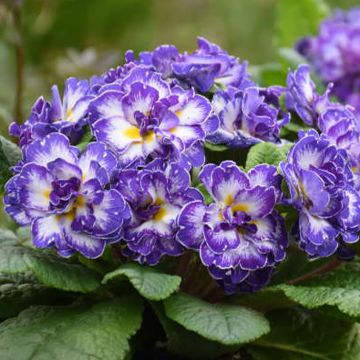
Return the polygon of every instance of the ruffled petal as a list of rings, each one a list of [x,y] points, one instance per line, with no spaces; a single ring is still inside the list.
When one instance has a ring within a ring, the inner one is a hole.
[[[57,133],[51,133],[42,140],[38,140],[33,142],[26,148],[25,155],[25,162],[33,162],[39,165],[46,166],[50,162],[60,158],[67,162],[72,164],[76,164],[79,151],[76,147],[70,146],[68,138],[64,135]]]
[[[231,205],[237,193],[241,190],[249,187],[250,183],[247,175],[243,172],[235,165],[229,164],[225,169],[218,167],[211,173],[212,178],[211,185],[212,183],[211,192],[216,200],[226,205]]]
[[[61,221],[59,217],[55,215],[51,215],[46,217],[35,219],[32,225],[33,244],[37,247],[42,248],[50,247],[59,242],[60,242],[63,236],[61,224]]]
[[[233,201],[230,205],[233,212],[243,212],[255,219],[263,217],[271,213],[275,204],[275,193],[273,187],[267,188],[261,186],[257,186],[253,188],[248,190],[241,190],[236,196]]]
[[[20,187],[19,194],[19,199],[22,206],[26,208],[36,209],[42,211],[48,211],[50,204],[50,195],[52,191],[52,182],[54,178],[50,172],[44,167],[34,164],[30,163],[25,165],[22,170],[19,176],[18,186]]]
[[[206,209],[205,205],[200,201],[193,201],[186,205],[182,210],[179,215],[178,220],[179,230],[177,234],[177,240],[183,245],[188,248],[198,250],[201,244],[204,239],[203,229],[204,229],[203,221]]]

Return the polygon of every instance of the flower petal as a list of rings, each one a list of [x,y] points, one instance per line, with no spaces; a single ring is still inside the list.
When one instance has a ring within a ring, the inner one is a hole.
[[[39,165],[46,166],[50,162],[59,158],[63,159],[69,163],[74,164],[76,163],[79,151],[76,147],[70,146],[68,138],[64,135],[57,133],[51,133],[42,140],[38,140],[33,142],[26,148],[25,155],[25,162],[33,162]]]
[[[128,148],[130,144],[135,143],[141,143],[142,137],[140,134],[140,129],[135,125],[133,125],[123,118],[115,117],[110,118],[104,118],[95,122],[93,126],[94,135],[98,141],[103,142],[112,146],[119,152],[124,152]]]
[[[209,115],[211,111],[211,106],[208,100],[204,96],[196,95],[189,99],[189,100],[186,104],[176,111],[176,114],[179,119],[179,125],[192,125],[201,124],[205,122]]]
[[[161,75],[152,71],[146,66],[138,66],[133,68],[130,72],[127,77],[124,78],[122,82],[122,86],[126,92],[130,91],[132,84],[137,83],[142,83],[154,89],[158,92],[159,98],[163,98],[170,95],[170,91],[169,86],[165,81],[161,79]]]
[[[333,254],[336,250],[338,246],[336,239],[338,232],[329,222],[324,219],[316,217],[304,212],[302,212],[299,217],[300,241],[300,246],[304,247],[307,252],[312,256],[329,256]]]
[[[209,248],[216,253],[226,252],[227,249],[233,249],[238,247],[240,242],[240,235],[236,229],[223,229],[219,226],[220,227],[211,227],[205,224],[204,229],[204,234],[205,240]]]
[[[63,236],[62,232],[61,223],[58,216],[54,215],[51,215],[46,217],[35,219],[32,225],[33,244],[37,247],[42,248],[50,247],[56,243],[60,242]]]
[[[239,169],[235,164],[229,164],[225,169],[217,167],[212,173],[212,185],[211,192],[216,200],[226,205],[232,205],[235,195],[241,190],[249,187],[250,183],[248,178],[246,174]]]
[[[203,232],[204,228],[203,221],[205,213],[206,208],[204,204],[200,201],[193,201],[186,205],[182,210],[179,215],[178,220],[179,230],[177,234],[177,240],[183,245],[188,248],[198,250],[204,238]]]
[[[86,234],[81,232],[75,232],[71,227],[71,221],[65,220],[63,223],[64,238],[68,246],[76,250],[86,257],[91,259],[92,258],[97,258],[101,256],[105,248],[105,241]]]
[[[112,189],[104,192],[104,196],[100,204],[93,205],[93,215],[95,218],[94,228],[93,226],[92,232],[96,236],[105,236],[113,233],[119,229],[122,226],[124,219],[129,218],[130,214],[128,206],[121,195],[117,190]]]
[[[158,100],[159,96],[157,90],[154,89],[141,83],[138,82],[131,85],[130,92],[123,97],[122,102],[122,106],[124,113],[126,119],[130,122],[134,124],[136,123],[135,114],[138,112],[146,116],[149,116],[152,110],[154,103]]]
[[[78,162],[78,165],[82,171],[83,183],[91,179],[96,178],[96,173],[91,170],[95,169],[90,165],[94,161],[97,163],[110,174],[116,168],[117,162],[115,155],[109,150],[108,150],[104,144],[96,142],[97,143],[90,143],[82,154]]]
[[[192,126],[184,126],[178,125],[170,130],[170,133],[180,139],[181,141],[185,146],[185,147],[189,147],[196,142],[200,140],[204,140],[205,136],[205,133],[201,126],[194,125]]]
[[[124,94],[119,91],[106,91],[100,95],[94,100],[90,103],[89,107],[90,115],[90,123],[93,123],[101,119],[115,118],[124,119],[124,115],[122,105],[122,98]]]
[[[348,187],[343,193],[345,200],[344,208],[340,213],[338,217],[341,224],[348,231],[352,230],[359,231],[360,225],[360,198],[359,193],[355,191],[352,187]]]
[[[31,163],[25,165],[22,170],[19,176],[18,184],[20,188],[19,196],[20,202],[24,207],[29,208],[45,211],[47,211],[49,207],[50,203],[50,194],[52,190],[52,184],[53,178],[50,172],[44,167]]]
[[[234,212],[240,211],[245,213],[253,219],[261,218],[271,213],[275,204],[275,196],[274,187],[266,188],[261,186],[257,186],[253,188],[248,190],[241,190],[236,196],[232,203],[233,204],[229,204]]]

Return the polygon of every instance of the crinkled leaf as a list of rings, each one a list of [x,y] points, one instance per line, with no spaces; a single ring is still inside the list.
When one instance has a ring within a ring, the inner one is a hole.
[[[277,4],[276,30],[278,46],[292,48],[297,40],[298,40],[302,37],[316,34],[319,24],[329,13],[329,9],[324,0],[303,0],[299,1],[279,0]]]
[[[14,232],[10,231],[12,230],[0,228],[0,247],[7,245],[14,245],[17,241],[17,237]]]
[[[125,263],[117,269],[105,275],[102,283],[106,283],[117,278],[126,277],[140,294],[147,299],[157,301],[165,299],[178,290],[182,279],[179,276],[162,273],[152,267],[144,266],[134,263]]]
[[[1,248],[0,255],[0,274],[6,275],[17,274],[23,274],[28,272],[34,275],[37,280],[42,284],[62,290],[80,292],[86,293],[95,290],[100,284],[97,276],[95,273],[79,264],[72,263],[68,260],[58,257],[47,251],[25,247],[17,243],[17,237],[12,233],[8,231],[0,231],[0,244]]]
[[[290,310],[277,310],[267,314],[271,325],[271,332],[248,348],[254,360],[345,360],[358,360],[360,357],[360,324],[348,322],[333,318],[328,318],[321,314],[313,314],[296,309]]]
[[[280,290],[290,299],[295,302],[300,304],[305,307],[312,309],[321,307],[326,305],[331,306],[335,306],[342,312],[349,316],[360,317],[360,261],[356,260],[348,263],[344,263],[336,269],[322,276],[317,276],[312,279],[298,285],[281,284],[268,289],[276,291]]]
[[[58,290],[46,287],[35,280],[33,276],[21,275],[0,275],[0,318],[6,318],[17,315],[21,311],[32,305],[46,305],[51,304],[55,301],[57,301],[63,297],[66,297],[66,293],[62,293]]]
[[[164,301],[165,314],[171,319],[187,329],[200,335],[207,339],[221,343],[225,345],[237,345],[250,342],[270,331],[268,322],[261,314],[249,309],[240,306],[221,304],[211,304],[183,293],[179,293],[172,296]]]
[[[45,360],[49,359],[56,360],[74,359],[79,360],[91,360],[95,359],[118,360],[125,359],[129,349],[128,341],[137,331],[141,324],[142,305],[138,298],[128,297],[100,303],[87,308],[73,307],[47,307],[43,306],[31,308],[20,313],[18,317],[7,320],[0,324],[0,359],[9,360]]]
[[[220,343],[208,340],[201,336],[191,331],[187,330],[182,326],[169,319],[164,312],[163,306],[159,303],[153,303],[152,305],[163,327],[167,337],[167,348],[170,352],[193,359],[204,359],[208,360],[217,358],[221,355],[234,352],[239,346],[228,346],[220,344]]]
[[[246,164],[245,168],[248,170],[259,164],[268,164],[278,166],[280,162],[286,159],[287,154],[289,150],[293,144],[291,143],[287,143],[280,145],[275,144],[266,142],[262,142],[255,145],[250,149],[246,160]]]

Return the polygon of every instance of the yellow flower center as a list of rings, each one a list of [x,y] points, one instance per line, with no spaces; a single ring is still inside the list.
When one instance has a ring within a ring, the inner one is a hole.
[[[140,134],[140,129],[135,126],[131,126],[124,130],[124,135],[130,139],[139,139],[141,137]]]

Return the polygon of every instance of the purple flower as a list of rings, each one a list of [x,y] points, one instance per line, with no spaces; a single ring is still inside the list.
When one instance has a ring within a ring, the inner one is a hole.
[[[212,102],[215,114],[219,119],[219,126],[218,130],[208,136],[207,140],[212,143],[219,144],[225,144],[230,147],[235,148],[248,147],[261,141],[280,142],[279,135],[281,127],[290,121],[290,115],[281,110],[279,104],[279,98],[284,91],[281,87],[274,87],[264,89],[255,87],[249,87],[243,90],[239,90],[231,87],[226,91],[219,91],[215,93]]]
[[[360,108],[360,45],[360,23],[359,19],[360,15],[360,8],[355,8],[347,12],[341,11],[335,12],[333,16],[324,21],[321,25],[317,37],[302,38],[297,45],[297,50],[309,60],[321,78],[325,83],[334,82],[333,92],[339,99],[354,106],[358,111]]]
[[[164,255],[177,256],[182,254],[183,248],[176,240],[176,233],[178,229],[176,221],[178,215],[184,205],[191,201],[202,199],[202,195],[195,189],[190,187],[190,177],[188,172],[182,167],[174,163],[169,164],[161,160],[155,160],[140,170],[129,169],[121,170],[117,176],[116,188],[121,193],[128,203],[131,209],[131,220],[124,228],[123,238],[126,244],[124,254],[139,262],[153,265],[159,262],[160,258]]]
[[[310,68],[306,65],[300,65],[296,71],[288,73],[287,83],[288,89],[286,95],[286,107],[290,110],[296,112],[301,119],[308,125],[316,127],[319,114],[325,110],[329,103],[328,97],[332,87],[330,84],[327,90],[323,95],[319,95],[316,91],[315,85],[310,76]]]
[[[179,242],[189,249],[199,250],[202,263],[207,267],[210,273],[224,288],[229,294],[238,291],[256,291],[267,283],[275,265],[285,258],[285,249],[287,245],[287,237],[283,220],[274,208],[280,192],[281,177],[277,174],[275,166],[265,165],[258,165],[246,174],[238,168],[233,161],[224,161],[218,166],[211,164],[207,164],[200,174],[200,180],[214,200],[210,205],[206,205],[201,201],[197,200],[186,205],[181,212],[178,221],[180,228],[177,237]]]
[[[331,84],[328,88],[327,92],[321,96],[315,91],[315,85],[310,77],[308,66],[302,65],[293,73],[289,73],[288,82],[287,105],[289,109],[296,111],[299,116],[308,124],[317,127],[325,135],[332,145],[345,150],[353,172],[356,190],[360,189],[360,124],[351,106],[343,105],[339,103],[332,102],[328,99],[331,88]]]
[[[63,99],[61,99],[58,88],[55,84],[52,88],[53,98],[51,103],[46,101],[42,96],[38,98],[32,108],[30,117],[21,125],[14,123],[10,124],[9,131],[11,136],[19,137],[19,142],[21,147],[28,145],[34,140],[43,139],[45,135],[54,132],[60,132],[69,137],[74,144],[78,141],[83,133],[82,129],[87,123],[88,106],[93,96],[91,93],[89,82],[86,80],[79,80],[75,78],[70,78],[66,81]]]
[[[129,210],[121,194],[116,190],[108,188],[113,169],[118,165],[115,157],[102,143],[91,143],[81,155],[76,147],[70,146],[68,138],[61,134],[53,133],[48,135],[42,140],[36,140],[28,145],[24,153],[24,164],[19,173],[9,180],[5,187],[6,194],[4,198],[6,212],[21,225],[31,225],[34,245],[41,248],[53,247],[63,256],[69,256],[76,251],[89,258],[95,258],[101,256],[107,243],[115,242],[120,240],[120,232],[125,219],[130,218]]]
[[[157,72],[161,73],[162,78],[167,80],[169,83],[180,85],[185,88],[193,87],[202,93],[206,93],[215,85],[222,88],[229,86],[235,86],[241,89],[253,84],[247,71],[247,63],[240,64],[238,59],[230,55],[215,44],[211,43],[204,38],[198,37],[198,49],[190,54],[186,53],[179,53],[178,49],[172,45],[163,45],[150,52],[141,52],[138,59],[136,59],[133,51],[128,51],[125,57],[127,62],[126,66],[143,65]],[[123,70],[118,69],[116,73],[112,72],[111,78],[120,77]]]
[[[360,190],[360,125],[351,107],[345,106],[340,104],[332,103],[318,118],[318,125],[323,134],[325,134],[329,140],[331,144],[335,145],[337,148],[346,150],[346,151],[354,177],[355,189]]]
[[[191,85],[203,93],[207,92],[215,85],[222,87],[234,86],[241,89],[253,84],[247,72],[247,63],[240,64],[238,59],[230,55],[215,44],[211,43],[204,38],[198,37],[198,49],[190,54],[185,53],[178,56],[176,61],[172,64],[173,74],[179,79]]]
[[[207,120],[211,110],[211,105],[207,99],[197,94],[192,90],[184,90],[179,87],[172,88],[162,79],[160,74],[152,71],[143,66],[135,66],[124,79],[111,85],[111,89],[101,93],[90,105],[90,117],[94,134],[97,140],[107,144],[116,150],[122,163],[127,164],[137,160],[146,161],[157,157],[178,159],[183,156],[187,156],[194,166],[200,166],[204,160],[203,148],[199,144],[205,137],[208,126]]]
[[[161,45],[152,52],[141,52],[137,61],[133,52],[134,51],[128,51],[125,56],[127,63],[129,64],[133,63],[147,65],[151,67],[156,71],[162,74],[162,78],[166,79],[174,77],[173,68],[173,64],[180,59],[180,54],[178,50],[175,46],[171,45]]]
[[[331,144],[325,135],[319,136],[315,130],[311,130],[306,133],[300,133],[300,138],[290,151],[286,162],[279,164],[290,191],[290,197],[289,202],[299,211],[299,246],[312,257],[324,257],[332,255],[343,243],[352,243],[358,240],[357,233],[360,229],[360,197],[354,186],[354,178],[349,165],[346,152]]]

